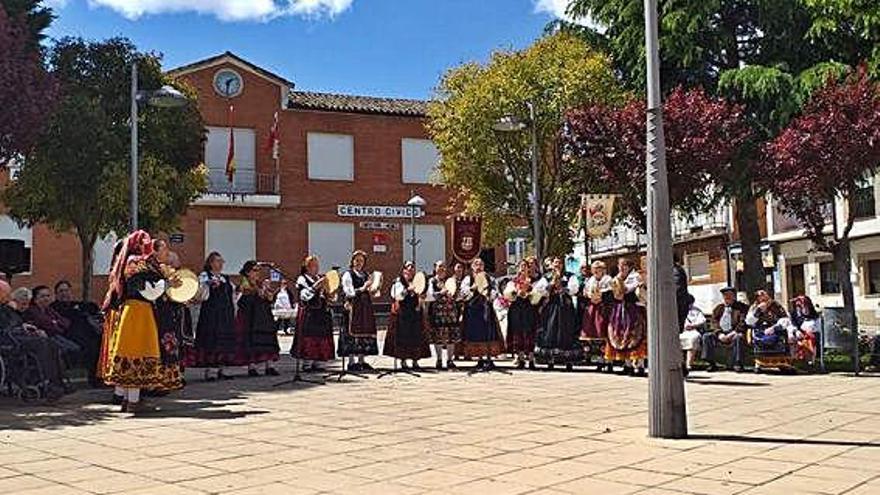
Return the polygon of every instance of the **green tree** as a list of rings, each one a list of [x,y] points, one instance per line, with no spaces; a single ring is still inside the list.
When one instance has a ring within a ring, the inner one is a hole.
[[[25,224],[45,223],[58,232],[74,231],[82,248],[83,298],[89,298],[94,244],[98,238],[114,232],[120,235],[127,232],[129,215],[130,103],[130,65],[138,60],[140,85],[144,88],[156,88],[172,82],[161,72],[159,56],[138,52],[127,39],[115,38],[101,42],[90,42],[79,39],[63,39],[49,50],[50,67],[61,86],[61,98],[44,134],[31,154],[26,157],[19,178],[4,191],[3,198],[13,218]],[[140,115],[140,217],[143,228],[152,231],[168,230],[173,227],[190,202],[206,189],[205,168],[200,165],[204,132],[202,119],[197,108],[193,91],[174,82],[189,96],[191,103],[182,108],[166,109],[144,108]]]
[[[496,52],[486,64],[468,63],[450,70],[443,78],[428,111],[429,119],[428,128],[442,155],[438,178],[447,187],[460,193],[457,199],[467,212],[484,216],[486,244],[502,243],[513,226],[528,224],[531,217],[531,138],[529,132],[501,133],[493,130],[493,124],[506,115],[516,115],[527,121],[529,115],[527,104],[533,105],[539,153],[539,181],[545,252],[555,254],[568,253],[571,247],[569,228],[578,209],[579,194],[586,191],[588,186],[573,168],[562,166],[562,154],[557,144],[557,138],[567,110],[581,105],[622,103],[624,96],[613,74],[609,60],[575,36],[559,33],[541,39],[525,50]]]

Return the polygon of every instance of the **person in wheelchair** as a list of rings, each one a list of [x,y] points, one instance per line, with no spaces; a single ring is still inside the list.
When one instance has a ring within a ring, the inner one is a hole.
[[[18,311],[10,305],[11,288],[7,282],[0,280],[0,342],[10,345],[13,351],[24,353],[26,356],[3,356],[4,359],[15,360],[24,367],[27,363],[26,357],[31,356],[36,364],[37,369],[35,374],[28,374],[23,370],[19,370],[21,376],[26,377],[24,383],[19,383],[20,386],[36,386],[41,388],[46,397],[55,398],[70,390],[64,376],[64,368],[59,347],[46,334],[35,327],[24,322]],[[27,378],[31,379],[37,383],[29,383]]]
[[[756,352],[773,353],[788,353],[788,328],[791,322],[785,309],[768,294],[767,290],[757,290],[755,297],[755,301],[750,308],[746,316],[746,325],[751,329],[752,343]]]

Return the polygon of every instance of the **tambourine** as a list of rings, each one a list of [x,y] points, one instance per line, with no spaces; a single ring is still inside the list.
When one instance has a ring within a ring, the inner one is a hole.
[[[333,270],[327,272],[324,276],[325,280],[324,282],[327,290],[326,293],[330,295],[334,294],[338,289],[340,285],[340,278],[338,272]]]
[[[166,293],[172,301],[182,304],[188,302],[194,298],[198,292],[199,288],[199,279],[193,272],[187,269],[178,269],[170,276],[174,279],[175,284],[171,285],[166,289]]]
[[[382,272],[374,271],[371,277],[372,281],[368,289],[369,292],[373,294],[378,294],[381,289],[383,280],[383,276]]]
[[[474,276],[474,284],[478,292],[484,296],[488,296],[489,282],[488,278],[484,272],[480,272]]]
[[[412,290],[418,295],[424,294],[427,286],[427,280],[425,274],[422,272],[417,272],[414,277],[412,281],[411,286]]]
[[[446,279],[444,284],[444,288],[447,293],[450,297],[455,297],[458,289],[457,284],[455,277],[450,277]]]
[[[517,289],[516,284],[513,280],[509,280],[505,286],[503,293],[504,298],[511,302],[515,301],[517,294]]]

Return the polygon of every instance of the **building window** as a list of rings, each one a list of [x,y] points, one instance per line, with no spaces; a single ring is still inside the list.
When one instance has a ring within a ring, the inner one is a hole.
[[[226,168],[229,152],[230,129],[226,127],[212,127],[208,126],[205,144],[205,163],[209,170],[209,178],[208,192],[217,193],[226,193],[231,192],[243,194],[250,194],[255,193],[257,188],[256,173],[256,135],[253,129],[233,128],[234,142],[234,159],[235,171],[232,184],[229,183],[226,173]]]
[[[864,180],[859,184],[850,201],[850,206],[853,210],[854,218],[871,218],[875,217],[875,203],[873,177]]]
[[[0,215],[0,239],[6,239],[19,240],[24,242],[25,251],[24,255],[25,266],[19,268],[23,270],[21,273],[30,273],[31,269],[31,257],[32,240],[33,236],[31,228],[27,227],[20,227],[13,221],[11,217],[4,215]]]
[[[405,138],[401,140],[402,158],[402,182],[409,183],[425,184],[430,183],[439,163],[440,156],[437,148],[432,141],[424,139],[417,139]]]
[[[880,294],[880,260],[870,260],[866,262],[867,294]]]
[[[319,256],[321,272],[325,272],[334,267],[348,268],[351,254],[354,249],[354,224],[338,222],[308,222],[308,237],[309,253]]]
[[[792,264],[787,266],[787,281],[788,297],[791,298],[801,295],[806,295],[805,265],[801,263],[802,264]]]
[[[685,257],[685,268],[691,281],[700,281],[710,279],[710,261],[709,254],[705,252],[701,253],[687,254]]]
[[[836,266],[833,261],[820,262],[820,292],[823,294],[835,294],[840,293],[839,283],[837,278],[838,274]]]
[[[117,239],[113,233],[106,237],[97,240],[93,248],[93,258],[92,265],[93,275],[106,275],[110,273],[112,259],[113,249]]]
[[[225,260],[224,272],[228,274],[236,274],[246,261],[256,259],[256,222],[252,220],[209,220],[205,224],[206,233],[205,252],[205,257],[213,251],[219,252]]]
[[[440,260],[446,261],[445,227],[442,225],[416,225],[416,239],[421,242],[417,245],[416,260],[417,269],[429,273],[433,270],[433,263]],[[408,228],[403,237],[402,245],[403,251],[403,259],[408,260],[412,258],[412,248],[410,244],[410,232]]]
[[[308,174],[309,179],[326,180],[354,181],[354,139],[351,135],[308,132],[307,139]]]
[[[524,259],[526,255],[526,238],[513,238],[507,240],[507,255],[508,273],[515,273],[518,269],[518,265],[522,259]]]

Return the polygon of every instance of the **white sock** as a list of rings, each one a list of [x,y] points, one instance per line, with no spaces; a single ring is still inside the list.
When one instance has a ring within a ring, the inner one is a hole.
[[[140,396],[140,388],[128,388],[127,391],[127,399],[129,403],[138,403]]]

